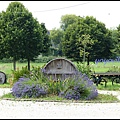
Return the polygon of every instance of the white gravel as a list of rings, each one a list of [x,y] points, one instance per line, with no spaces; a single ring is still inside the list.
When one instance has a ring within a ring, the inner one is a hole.
[[[16,101],[4,100],[0,100],[0,118],[3,119],[75,119],[73,118],[78,119],[119,119],[120,117],[120,103],[72,103],[54,102],[43,102],[25,101]],[[0,90],[0,95],[10,92],[10,89],[3,88],[1,89]],[[113,91],[112,95],[113,94],[117,96],[119,95],[119,94]],[[108,91],[103,92],[106,94],[112,94]],[[98,91],[101,93],[104,91]]]

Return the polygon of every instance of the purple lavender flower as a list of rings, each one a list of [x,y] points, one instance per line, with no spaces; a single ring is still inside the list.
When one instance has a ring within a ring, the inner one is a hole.
[[[38,84],[34,84],[30,85],[29,84],[25,84],[25,81],[30,80],[26,78],[21,78],[18,80],[19,81],[15,83],[12,88],[12,92],[13,96],[20,98],[29,97],[29,98],[34,97],[35,98],[39,97],[43,95],[46,95],[47,94],[47,90],[42,86]]]
[[[84,99],[88,100],[93,99],[98,96],[98,92],[96,87],[93,82],[93,81],[90,80],[86,74],[82,74],[81,72],[77,72],[77,73],[73,79],[69,79],[69,82],[68,79],[66,84],[65,83],[65,89],[59,93],[59,97],[60,96],[70,100],[73,99],[75,100]],[[67,85],[68,84],[69,84],[68,87]],[[67,86],[67,87],[66,89],[66,85]],[[70,87],[71,86],[73,87]]]

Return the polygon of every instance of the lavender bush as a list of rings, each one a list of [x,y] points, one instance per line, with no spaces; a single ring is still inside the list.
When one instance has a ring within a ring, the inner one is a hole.
[[[63,85],[64,85],[63,89],[64,88],[59,94],[60,97],[63,97],[70,100],[74,99],[75,100],[81,100],[79,99],[83,100],[81,99],[86,100],[90,100],[96,98],[98,96],[98,92],[95,85],[94,85],[93,81],[90,80],[86,74],[81,74],[83,73],[78,72],[75,76],[74,78],[68,78],[65,80]]]
[[[31,81],[34,83],[32,84],[28,84],[30,80],[31,79],[25,78],[19,78],[19,80],[14,84],[12,88],[12,92],[13,96],[17,97],[18,98],[26,98],[24,97],[32,98],[30,97],[34,98],[38,98],[39,97],[47,94],[45,87],[44,87],[39,84],[35,84],[35,82]]]
[[[66,78],[65,80],[61,80],[55,81],[51,79],[49,79],[41,72],[40,68],[33,68],[31,72],[30,71],[30,75],[19,78],[19,80],[15,83],[14,84],[12,88],[12,92],[13,96],[20,98],[26,98],[24,97],[31,98],[37,98],[46,95],[50,94],[54,95],[58,95],[59,96],[67,99],[70,100],[74,99],[75,100],[90,100],[96,98],[98,94],[96,87],[93,82],[93,81],[90,80],[87,75],[77,71],[75,74],[75,76],[70,78]]]

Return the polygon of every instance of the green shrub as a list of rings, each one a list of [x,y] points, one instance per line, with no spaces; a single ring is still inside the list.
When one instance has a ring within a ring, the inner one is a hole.
[[[13,62],[12,58],[4,58],[0,60],[0,62],[5,63],[12,63]]]
[[[27,59],[21,59],[17,61],[21,63],[26,63],[27,61]]]
[[[48,93],[54,95],[59,95],[60,92],[63,88],[63,81],[57,80],[48,80],[46,84],[47,84],[48,89]]]
[[[27,67],[26,65],[24,68],[23,66],[21,70],[17,69],[16,71],[14,70],[12,70],[12,81],[13,81],[12,85],[19,80],[19,78],[30,74],[30,72]]]
[[[82,63],[78,62],[77,65],[77,67],[78,71],[84,74],[88,75],[88,77],[91,77],[92,69],[90,66],[84,63]]]
[[[47,93],[50,94],[54,95],[58,95],[62,87],[62,81],[57,81],[50,79],[49,79],[43,74],[42,69],[44,67],[32,67],[31,73],[30,76],[27,76],[31,79],[29,80],[36,81],[37,81],[37,83],[45,87],[47,87]]]

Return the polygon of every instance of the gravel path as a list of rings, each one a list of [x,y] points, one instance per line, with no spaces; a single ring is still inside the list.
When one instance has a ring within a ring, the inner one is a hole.
[[[16,101],[4,100],[0,100],[0,118],[3,119],[75,119],[73,118],[78,119],[119,119],[120,117],[120,103],[71,103],[53,102],[43,102],[25,101]],[[117,96],[119,96],[119,92],[111,91],[113,92],[105,91],[99,91],[99,93],[111,94],[111,93]],[[10,92],[10,89],[8,88],[4,88],[0,89],[0,95]]]

